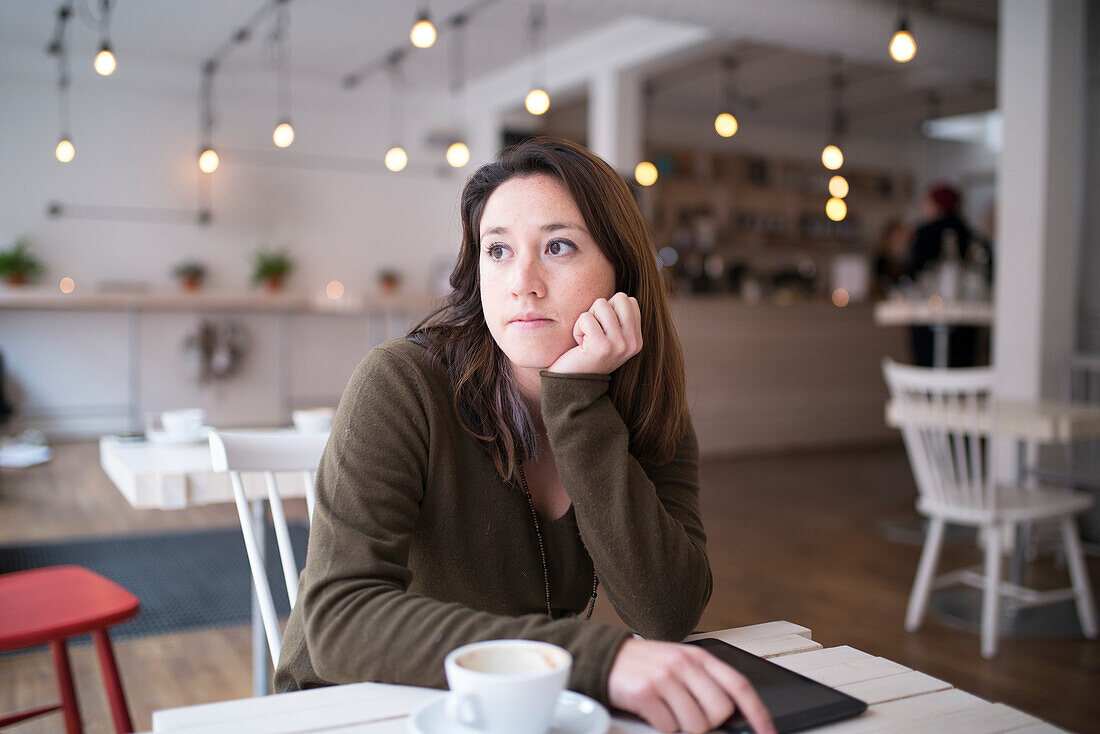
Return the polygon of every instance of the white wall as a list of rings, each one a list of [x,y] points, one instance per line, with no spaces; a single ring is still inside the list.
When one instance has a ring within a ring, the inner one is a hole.
[[[171,266],[187,257],[208,262],[210,287],[235,288],[246,285],[250,255],[260,246],[287,246],[299,264],[290,286],[313,291],[336,277],[352,289],[373,290],[377,271],[387,266],[404,272],[408,288],[427,291],[430,268],[438,259],[453,260],[459,242],[456,200],[466,171],[440,174],[441,150],[429,162],[423,141],[427,132],[417,123],[426,105],[447,104],[438,93],[424,93],[408,102],[410,167],[398,175],[386,171],[380,161],[391,140],[386,87],[381,77],[351,94],[335,88],[331,81],[296,80],[293,117],[298,139],[284,152],[274,147],[269,136],[275,121],[273,80],[268,75],[218,77],[216,144],[223,164],[213,176],[213,223],[96,221],[46,217],[47,201],[103,207],[197,208],[198,71],[188,68],[121,68],[114,77],[102,78],[74,63],[71,131],[77,151],[74,162],[62,165],[52,157],[57,137],[57,99],[49,59],[30,58],[10,48],[0,49],[0,97],[4,102],[0,155],[6,186],[0,201],[0,245],[26,234],[35,239],[35,252],[48,266],[47,283],[69,274],[83,288],[104,281],[136,281],[169,288]]]

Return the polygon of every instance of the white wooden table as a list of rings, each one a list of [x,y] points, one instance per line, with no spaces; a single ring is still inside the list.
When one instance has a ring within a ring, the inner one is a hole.
[[[191,506],[235,502],[227,473],[213,472],[209,444],[205,441],[190,443],[153,443],[143,440],[135,441],[108,434],[99,439],[101,467],[130,504],[137,509],[175,510]],[[279,474],[280,494],[285,497],[304,497],[306,489],[298,473]],[[250,500],[265,500],[266,488],[261,478],[246,476],[244,480],[246,495]]]
[[[692,636],[716,637],[868,702],[870,708],[861,716],[814,730],[839,734],[871,732],[928,732],[980,734],[998,732],[1056,732],[1060,729],[1004,704],[992,703],[952,687],[952,685],[892,661],[845,646],[825,648],[812,640],[810,629],[780,621]],[[164,710],[153,713],[153,732],[185,732],[189,734],[227,734],[247,731],[253,734],[303,734],[308,732],[380,734],[406,734],[406,716],[425,702],[443,693],[435,689],[372,683],[359,683],[285,694]],[[610,731],[616,734],[652,734],[654,730],[636,720],[616,716]]]
[[[875,304],[873,315],[875,323],[881,326],[927,326],[933,331],[933,364],[937,367],[948,367],[948,338],[950,326],[992,326],[994,311],[992,302],[938,301],[935,305],[928,300],[914,300],[906,298],[891,298]]]
[[[143,440],[135,441],[110,435],[101,437],[99,444],[101,467],[133,508],[173,510],[199,505],[235,502],[228,474],[213,472],[209,445],[206,441],[191,443],[153,443]],[[252,598],[252,649],[253,691],[255,695],[263,695],[270,691],[270,676],[267,641],[254,588]],[[266,524],[267,489],[261,476],[243,475],[242,480],[252,511],[252,521],[257,528]],[[285,497],[304,497],[306,488],[300,472],[277,473],[280,496]],[[263,533],[257,539],[261,555],[265,553]]]

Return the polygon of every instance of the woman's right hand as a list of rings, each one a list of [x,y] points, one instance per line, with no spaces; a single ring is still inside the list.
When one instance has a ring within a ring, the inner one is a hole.
[[[768,712],[747,679],[736,670],[701,648],[690,645],[645,640],[634,638],[623,643],[612,665],[608,681],[609,699],[614,707],[640,716],[651,726],[663,732],[687,732],[694,734],[708,732],[720,725],[739,708],[756,734],[774,734],[775,730]]]

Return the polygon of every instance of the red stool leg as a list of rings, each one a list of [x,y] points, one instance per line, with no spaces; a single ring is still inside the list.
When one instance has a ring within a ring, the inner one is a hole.
[[[130,734],[133,730],[131,719],[128,710],[111,642],[106,629],[101,628],[91,632],[95,641],[102,674],[117,734]]]
[[[65,721],[67,734],[82,734],[82,727],[78,703],[72,678],[70,665],[66,645],[66,640],[51,640],[50,643]]]

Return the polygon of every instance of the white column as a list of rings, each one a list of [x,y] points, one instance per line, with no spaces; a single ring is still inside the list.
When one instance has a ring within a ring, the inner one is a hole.
[[[1056,395],[1058,388],[1058,360],[1076,347],[1078,308],[1078,268],[1084,210],[1086,21],[1085,0],[1001,0],[999,18],[998,94],[1004,122],[1003,148],[998,165],[998,200],[995,287],[994,363],[997,370],[997,395],[1031,400]]]
[[[628,179],[632,177],[634,168],[643,158],[644,93],[640,74],[613,68],[605,68],[596,72],[589,80],[588,135],[588,147]]]

